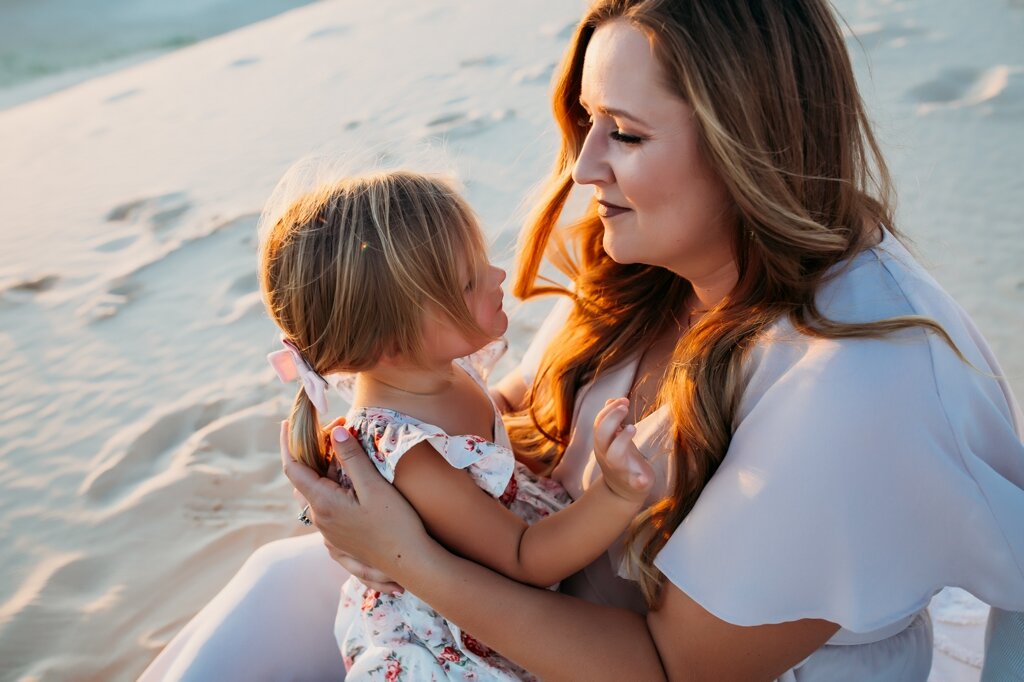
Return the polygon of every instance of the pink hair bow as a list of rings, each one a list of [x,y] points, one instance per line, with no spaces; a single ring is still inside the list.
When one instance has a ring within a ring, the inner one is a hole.
[[[322,376],[312,369],[302,356],[298,348],[286,338],[281,338],[282,343],[285,349],[269,353],[267,359],[281,380],[286,383],[299,379],[305,391],[318,413],[325,415],[328,411],[328,404],[326,394],[328,383]]]

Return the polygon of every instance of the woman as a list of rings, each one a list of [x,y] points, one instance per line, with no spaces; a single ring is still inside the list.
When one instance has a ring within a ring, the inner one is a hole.
[[[598,1],[578,27],[554,93],[564,143],[547,194],[527,229],[515,290],[521,298],[545,292],[536,279],[545,252],[566,266],[575,287],[567,305],[559,305],[519,370],[496,387],[510,407],[519,454],[578,494],[592,476],[586,427],[607,397],[629,396],[639,445],[660,473],[650,509],[638,518],[623,543],[563,587],[568,595],[527,588],[450,554],[429,538],[403,499],[383,483],[340,428],[334,443],[356,492],[345,491],[283,456],[285,472],[305,497],[332,553],[354,555],[377,584],[386,574],[478,638],[544,679],[650,679],[925,680],[930,666],[931,638],[925,607],[934,591],[953,583],[1006,610],[1024,610],[1024,458],[1018,410],[993,358],[973,324],[901,246],[892,220],[888,175],[867,123],[840,32],[824,0]],[[581,223],[563,232],[554,228],[573,182],[593,188],[595,200]]]

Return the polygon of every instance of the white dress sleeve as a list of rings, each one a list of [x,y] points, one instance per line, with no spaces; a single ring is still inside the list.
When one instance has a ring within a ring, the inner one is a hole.
[[[754,625],[810,618],[827,619],[857,634],[885,627],[922,609],[945,586],[960,586],[989,604],[1016,611],[1024,609],[1024,455],[1014,402],[980,335],[953,300],[917,269],[882,254],[879,262],[846,277],[847,292],[839,292],[833,310],[855,320],[866,307],[881,307],[884,314],[922,314],[940,322],[974,366],[965,365],[937,336],[913,330],[880,340],[811,340],[779,324],[773,336],[753,349],[749,378],[728,453],[693,508],[654,561],[671,582],[719,618],[738,625]]]

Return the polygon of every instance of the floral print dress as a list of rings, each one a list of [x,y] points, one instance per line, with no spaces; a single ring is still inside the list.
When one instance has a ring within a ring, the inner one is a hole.
[[[369,589],[353,576],[343,586],[334,630],[346,666],[348,680],[424,681],[445,680],[535,680],[532,675],[475,639],[408,591],[394,596]],[[414,446],[426,441],[454,467],[467,470],[476,484],[530,524],[567,506],[572,500],[557,482],[537,476],[515,460],[499,414],[495,411],[494,433],[497,443],[472,435],[450,435],[437,427],[399,412],[383,408],[359,408],[348,413],[347,419],[372,461],[387,480],[393,482],[396,464]],[[474,355],[455,362],[486,390],[485,376],[504,348],[491,345]]]

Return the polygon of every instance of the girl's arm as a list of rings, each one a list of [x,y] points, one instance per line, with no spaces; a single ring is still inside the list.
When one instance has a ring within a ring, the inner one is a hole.
[[[605,475],[569,507],[529,525],[479,488],[466,471],[453,468],[427,442],[416,445],[403,455],[396,467],[394,484],[412,505],[433,537],[457,554],[489,567],[515,580],[540,587],[552,585],[587,566],[601,555],[623,531],[638,512],[653,481],[653,474],[630,439],[632,431],[620,427],[626,408],[617,402],[606,407],[595,423],[595,450]]]
[[[824,620],[806,620],[751,627],[735,626],[715,617],[667,582],[660,605],[645,618],[629,611],[596,605],[568,596],[519,584],[473,562],[454,556],[428,537],[413,508],[379,475],[355,441],[342,429],[337,430],[335,447],[355,489],[346,490],[295,461],[287,451],[287,426],[282,425],[282,461],[285,474],[311,504],[314,520],[328,542],[389,573],[453,622],[543,679],[643,680],[771,680],[811,654],[833,635],[839,626]]]

